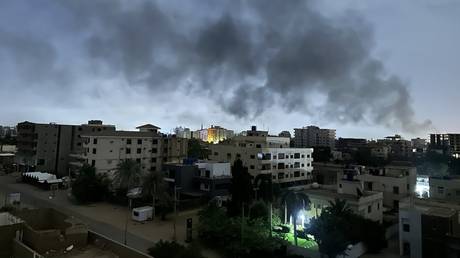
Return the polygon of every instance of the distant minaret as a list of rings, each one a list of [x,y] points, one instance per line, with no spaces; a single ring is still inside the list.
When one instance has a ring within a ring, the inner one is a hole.
[[[203,130],[203,122],[201,125],[201,130]]]

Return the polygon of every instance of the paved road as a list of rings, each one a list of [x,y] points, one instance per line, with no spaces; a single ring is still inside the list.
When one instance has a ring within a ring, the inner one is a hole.
[[[43,191],[28,185],[15,183],[15,178],[8,176],[0,176],[0,203],[3,204],[6,193],[21,192],[21,198],[22,206],[27,206],[49,208],[53,208],[62,212],[70,216],[73,216],[81,220],[88,225],[91,230],[122,243],[124,238],[124,231],[108,223],[105,223],[80,213],[74,211],[66,196],[66,191],[58,191],[56,197],[52,199],[48,198],[50,191]],[[139,251],[144,252],[150,247],[154,245],[154,242],[150,240],[128,232],[127,235],[127,245]]]

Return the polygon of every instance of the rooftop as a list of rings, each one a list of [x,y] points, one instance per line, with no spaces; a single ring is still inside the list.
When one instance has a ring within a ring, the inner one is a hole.
[[[319,188],[310,188],[303,191],[308,195],[326,197],[332,199],[341,199],[349,201],[358,201],[358,196],[356,195],[350,194],[338,193],[335,189]],[[380,194],[382,193],[380,193],[368,191],[363,191],[363,197],[367,197]]]
[[[426,215],[432,216],[445,217],[450,217],[455,215],[460,209],[460,203],[457,203],[449,201],[433,199],[421,199],[415,198],[411,199],[410,197],[405,199],[400,202],[400,209],[410,209],[412,208]]]
[[[0,213],[0,226],[5,226],[17,224],[22,223],[22,220],[18,218],[7,212],[2,212],[4,213]]]
[[[81,136],[84,137],[92,136],[107,137],[134,137],[132,138],[139,137],[158,137],[162,136],[156,132],[150,132],[152,131],[147,132],[143,131],[144,132],[136,131],[103,131],[101,132],[96,132],[88,133]]]
[[[136,127],[136,129],[161,129],[161,128],[151,124],[146,124]]]

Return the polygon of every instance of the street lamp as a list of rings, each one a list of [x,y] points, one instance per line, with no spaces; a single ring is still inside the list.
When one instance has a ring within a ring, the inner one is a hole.
[[[125,223],[124,236],[124,245],[127,245],[127,234],[128,224],[129,218],[131,214],[132,203],[132,199],[137,198],[141,195],[142,191],[142,188],[138,187],[129,190],[126,195],[129,201],[128,204],[128,211]]]

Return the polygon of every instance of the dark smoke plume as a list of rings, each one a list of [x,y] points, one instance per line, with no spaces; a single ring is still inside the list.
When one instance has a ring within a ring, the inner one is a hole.
[[[104,76],[120,74],[133,86],[145,86],[152,89],[152,93],[185,90],[204,93],[214,98],[225,112],[243,118],[254,118],[276,103],[289,112],[316,114],[331,121],[346,123],[366,122],[378,124],[411,132],[426,128],[431,122],[416,122],[407,85],[398,77],[387,74],[381,62],[372,57],[373,39],[372,27],[357,14],[349,12],[342,17],[334,19],[323,16],[309,0],[283,0],[171,1],[128,1],[100,0],[95,1],[57,1],[75,21],[74,31],[84,38],[85,51],[93,64],[103,67]],[[314,105],[313,93],[322,96],[323,103]]]

